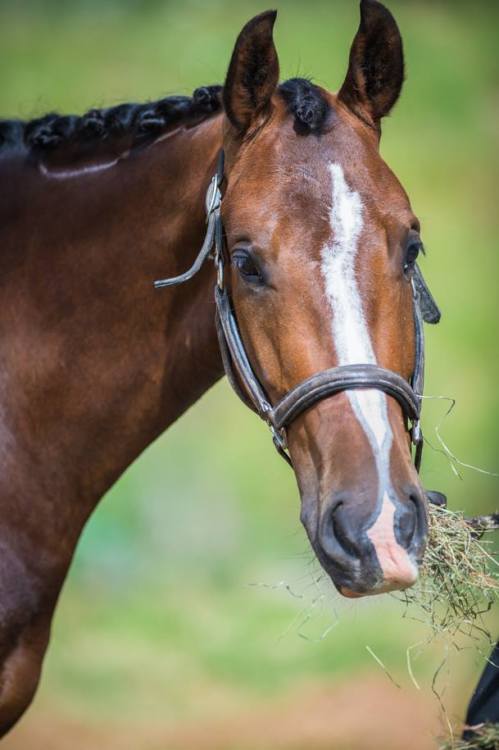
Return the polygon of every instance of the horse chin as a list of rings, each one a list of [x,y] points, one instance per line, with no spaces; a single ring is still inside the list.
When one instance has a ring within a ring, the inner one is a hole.
[[[402,585],[397,582],[384,582],[378,587],[363,591],[355,591],[344,586],[336,587],[340,594],[346,598],[355,599],[375,596],[395,591],[402,591],[407,589],[414,585],[414,583],[404,584]]]
[[[346,598],[353,599],[361,598],[372,595],[374,595],[378,592],[356,592],[349,589],[345,587],[339,587],[338,590],[340,594]]]
[[[354,588],[346,585],[339,585],[335,583],[335,586],[340,594],[346,598],[353,599],[379,595],[396,591],[403,591],[413,586],[416,582],[418,578],[418,571],[416,567],[413,580],[384,579],[374,586],[369,588],[364,588],[360,586]]]

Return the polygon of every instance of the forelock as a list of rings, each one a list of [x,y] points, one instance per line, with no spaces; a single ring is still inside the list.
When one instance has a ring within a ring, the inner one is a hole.
[[[301,134],[305,135],[309,133],[320,134],[324,129],[332,108],[326,99],[322,90],[307,79],[299,78],[292,78],[281,84],[278,89],[279,94],[284,100],[290,113],[295,117],[295,129]]]

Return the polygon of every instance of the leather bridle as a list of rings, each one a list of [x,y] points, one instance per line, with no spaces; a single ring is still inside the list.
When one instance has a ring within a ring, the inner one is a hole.
[[[421,406],[424,384],[424,371],[425,357],[423,321],[434,324],[440,321],[440,311],[425,282],[418,266],[414,268],[412,281],[415,334],[415,367],[409,382],[395,372],[372,364],[363,363],[340,366],[322,371],[306,379],[285,394],[276,404],[272,405],[251,365],[243,343],[226,281],[226,268],[229,260],[225,246],[221,210],[222,196],[221,189],[224,178],[224,153],[221,149],[217,163],[217,168],[206,193],[206,206],[207,228],[204,242],[192,267],[181,275],[154,282],[156,289],[185,283],[197,273],[212,251],[217,274],[215,293],[217,333],[225,372],[236,394],[267,423],[270,428],[275,446],[282,457],[291,465],[286,443],[286,429],[298,416],[321,400],[347,390],[368,388],[380,390],[397,400],[410,427],[409,431],[414,449],[414,462],[418,472],[421,464],[423,440],[420,424]]]

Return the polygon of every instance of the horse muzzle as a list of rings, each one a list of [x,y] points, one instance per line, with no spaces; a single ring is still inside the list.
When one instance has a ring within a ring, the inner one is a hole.
[[[348,597],[372,595],[408,588],[415,583],[426,544],[428,530],[426,504],[421,490],[412,486],[399,495],[385,492],[372,513],[366,515],[351,493],[338,493],[320,509],[314,532],[307,525],[307,513],[301,516],[315,552],[322,566],[329,575],[339,592]]]

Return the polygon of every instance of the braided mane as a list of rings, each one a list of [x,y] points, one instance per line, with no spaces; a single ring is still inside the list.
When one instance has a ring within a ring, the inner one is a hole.
[[[30,121],[12,120],[0,120],[0,151],[23,148],[29,150],[46,152],[66,143],[82,143],[92,141],[101,141],[125,135],[132,139],[132,145],[145,142],[159,135],[165,130],[182,122],[202,120],[221,109],[221,86],[203,86],[195,90],[192,96],[173,96],[142,104],[127,103],[103,109],[91,109],[82,116],[51,113]]]
[[[330,112],[330,106],[324,97],[322,91],[308,79],[300,78],[291,78],[279,86],[279,92],[286,103],[290,113],[294,115],[296,131],[304,135],[311,133],[320,134],[324,127]]]
[[[92,109],[80,116],[51,113],[29,121],[14,120],[0,120],[0,152],[23,149],[43,154],[65,144],[81,144],[101,142],[126,135],[132,146],[148,142],[173,126],[182,123],[201,121],[222,110],[222,88],[219,84],[197,88],[191,96],[170,96],[157,101],[140,104],[126,103],[103,109]],[[281,84],[278,91],[294,118],[298,131],[304,133],[320,133],[329,111],[329,106],[319,89],[307,79],[293,78]]]

